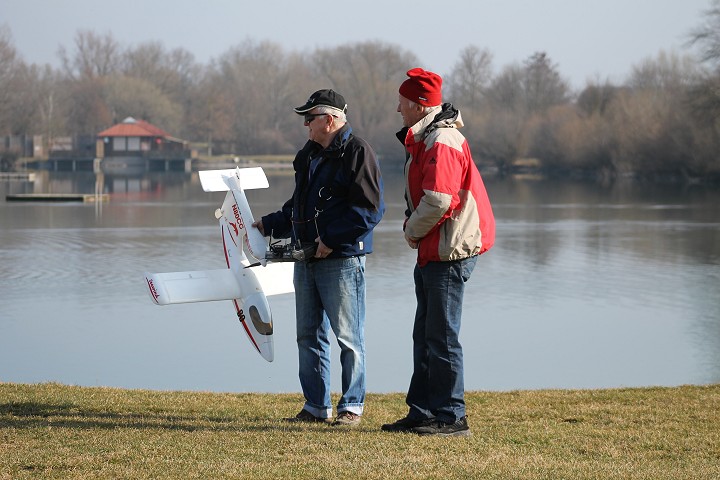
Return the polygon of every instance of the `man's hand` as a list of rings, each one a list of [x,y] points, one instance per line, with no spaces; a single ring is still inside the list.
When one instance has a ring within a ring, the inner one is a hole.
[[[263,220],[258,220],[252,223],[252,227],[254,227],[258,229],[263,236],[265,235],[264,231],[264,227],[262,221]]]
[[[325,245],[322,241],[320,237],[318,236],[315,240],[316,243],[318,243],[318,246],[315,254],[315,258],[326,258],[333,250]]]

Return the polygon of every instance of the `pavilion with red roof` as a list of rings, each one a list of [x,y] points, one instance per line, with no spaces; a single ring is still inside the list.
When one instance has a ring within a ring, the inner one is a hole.
[[[187,171],[190,164],[190,153],[186,142],[171,136],[168,132],[143,120],[138,120],[132,117],[128,117],[120,123],[98,133],[96,145],[96,155],[106,164],[111,161],[115,163],[122,162],[126,164],[143,164],[151,170],[174,170],[178,167]]]

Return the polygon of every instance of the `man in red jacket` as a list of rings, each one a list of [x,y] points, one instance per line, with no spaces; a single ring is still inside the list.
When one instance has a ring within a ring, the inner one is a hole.
[[[406,399],[409,409],[407,416],[393,423],[383,425],[381,430],[390,431],[413,432],[422,435],[456,436],[471,435],[465,411],[462,349],[459,338],[464,287],[474,268],[478,256],[493,246],[495,234],[494,216],[481,176],[472,158],[467,141],[458,129],[463,126],[460,112],[448,103],[442,104],[441,77],[435,73],[416,68],[407,72],[408,77],[399,88],[399,103],[397,110],[402,116],[404,128],[397,135],[405,147],[407,155],[405,167],[407,211],[404,227],[405,239],[410,247],[418,250],[414,276],[417,305],[413,334],[414,369]]]

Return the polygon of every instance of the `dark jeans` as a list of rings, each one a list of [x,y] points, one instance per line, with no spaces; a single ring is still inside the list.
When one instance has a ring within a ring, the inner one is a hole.
[[[430,262],[423,267],[415,265],[414,276],[417,305],[413,334],[413,346],[414,370],[405,402],[410,406],[410,416],[414,418],[429,418],[434,417],[443,422],[452,423],[465,415],[463,367],[463,354],[459,339],[465,283],[470,277],[477,261],[477,255],[461,260],[442,262]]]

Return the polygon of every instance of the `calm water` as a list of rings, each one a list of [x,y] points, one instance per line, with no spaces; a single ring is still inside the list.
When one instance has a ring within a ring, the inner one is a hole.
[[[498,223],[497,245],[480,259],[467,288],[461,337],[465,353],[467,390],[582,388],[720,383],[720,191],[625,184],[607,187],[575,182],[487,180]],[[144,286],[143,272],[223,268],[225,263],[214,213],[224,193],[203,193],[195,175],[156,175],[144,179],[56,173],[40,176],[35,183],[0,180],[0,381],[30,383],[50,381],[80,385],[175,390],[299,392],[294,334],[294,296],[270,297],[275,323],[276,360],[269,364],[251,349],[228,301],[160,307],[152,304]],[[370,392],[406,391],[411,372],[411,331],[414,312],[412,273],[415,252],[407,248],[400,233],[403,213],[401,176],[388,173],[385,178],[388,213],[376,231],[376,252],[368,258],[367,369]],[[49,192],[93,192],[96,179],[112,197],[105,205],[5,203],[6,193]],[[291,191],[291,177],[270,174],[270,190],[248,192],[256,216],[276,209]],[[339,390],[338,348],[334,350],[333,390]]]

